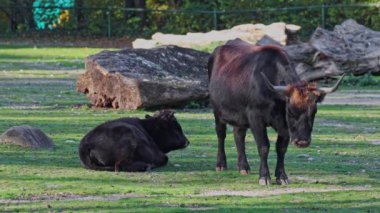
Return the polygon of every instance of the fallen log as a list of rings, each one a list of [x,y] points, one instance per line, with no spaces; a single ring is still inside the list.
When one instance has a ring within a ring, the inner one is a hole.
[[[284,46],[275,41],[265,37],[257,42],[258,45],[271,44],[280,45],[285,49],[295,66],[298,74],[305,80],[316,80],[339,75],[344,73],[356,75],[362,75],[367,73],[380,74],[380,33],[372,30],[350,19],[335,27],[333,31],[329,31],[318,27],[311,37],[310,41],[306,42],[293,41],[288,45]]]
[[[104,51],[98,54],[86,58],[86,73],[79,78],[77,86],[78,91],[85,93],[95,107],[107,107],[133,109],[181,105],[190,101],[205,100],[208,95],[207,61],[210,54],[190,49],[173,46],[163,46],[150,49],[126,49],[118,51]],[[280,42],[266,35],[256,43],[259,45],[273,44],[281,46],[285,49],[295,66],[297,72],[302,79],[310,81],[323,79],[347,73],[351,73],[355,75],[361,75],[367,73],[380,74],[380,33],[359,24],[353,20],[348,20],[336,26],[332,32],[318,27],[308,42],[301,42],[297,35],[298,28],[290,28],[284,31],[287,35],[287,45],[283,46]]]
[[[265,35],[269,36],[278,42],[284,44],[290,42],[290,43],[297,39],[296,32],[300,30],[300,26],[280,22],[279,22],[268,25],[260,24],[246,24],[238,25],[230,29],[217,30],[213,30],[209,32],[202,33],[200,32],[194,33],[190,32],[185,35],[165,34],[158,32],[152,35],[152,40],[140,39],[136,39],[132,44],[134,48],[143,48],[147,49],[163,45],[173,45],[190,48],[195,47],[206,47],[214,43],[221,43],[238,38],[251,43],[255,43],[262,37]],[[286,37],[291,34],[291,38]],[[288,34],[284,33],[288,30]]]
[[[351,73],[355,75],[361,75],[367,73],[380,74],[380,32],[377,32],[357,23],[356,21],[349,19],[344,22],[340,25],[335,26],[334,31],[329,31],[318,27],[310,39],[310,43],[322,56],[322,58],[328,58],[335,62],[335,65],[331,63],[326,65],[320,65],[322,68],[313,72],[319,72],[321,76],[327,76],[331,75],[325,71],[323,73],[322,69],[330,68],[334,70],[330,73],[339,74],[344,72],[347,73]]]
[[[102,107],[123,108],[131,110],[142,108],[147,108],[180,105],[192,101],[202,100],[206,99],[208,95],[207,80],[207,62],[209,54],[204,52],[173,46],[163,46],[158,48],[148,49],[125,49],[117,51],[103,51],[97,54],[90,56],[85,60],[86,72],[78,79],[77,86],[78,91],[86,94],[94,107]]]

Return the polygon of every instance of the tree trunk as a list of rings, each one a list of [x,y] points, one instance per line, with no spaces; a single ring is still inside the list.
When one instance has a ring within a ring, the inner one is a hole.
[[[125,19],[127,20],[133,17],[139,17],[140,19],[140,25],[141,27],[145,26],[146,22],[146,11],[130,11],[126,10],[124,14]],[[125,0],[124,2],[125,4],[125,8],[134,9],[142,9],[142,10],[146,9],[146,4],[145,0]]]
[[[8,17],[9,25],[12,32],[14,27],[15,28],[14,26],[15,24],[13,20],[12,12],[11,10],[7,10],[4,8],[0,6],[0,11],[1,11],[6,15],[7,19]]]
[[[130,9],[130,8],[134,8],[135,7],[134,4],[134,0],[125,0],[124,2],[125,4],[125,8]],[[134,12],[133,11],[129,11],[127,10],[124,12],[124,16],[126,20],[127,20],[134,16]]]
[[[19,8],[17,8],[19,5],[17,0],[14,0],[10,1],[10,27],[12,32],[18,31],[17,30],[17,29],[19,22]]]
[[[142,27],[146,25],[146,11],[145,11],[141,11],[137,12],[137,15],[140,19],[140,24]],[[135,4],[136,8],[140,9],[144,9],[145,10],[146,8],[146,4],[145,0],[135,0]]]
[[[1,10],[5,13],[9,20],[10,26],[11,31],[13,32],[17,31],[20,24],[24,24],[30,31],[30,29],[34,29],[35,25],[33,14],[32,6],[33,4],[33,0],[29,0],[21,1],[17,0],[14,0],[10,1],[8,6],[11,7],[7,10],[5,9],[0,6],[0,10]]]
[[[23,9],[23,13],[25,18],[25,21],[28,27],[28,30],[32,30],[35,29],[35,23],[33,15],[33,4],[34,0],[30,0],[28,1],[24,1],[26,2]]]
[[[76,20],[77,22],[77,29],[80,30],[84,28],[86,26],[85,21],[85,17],[83,11],[83,7],[84,3],[83,0],[76,0],[75,3]]]
[[[168,5],[170,9],[175,9],[181,7],[183,4],[183,0],[169,0],[168,3]]]

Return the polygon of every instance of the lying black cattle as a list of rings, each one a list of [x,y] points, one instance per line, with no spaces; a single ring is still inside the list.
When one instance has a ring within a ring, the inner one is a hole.
[[[209,76],[210,82],[209,86],[210,100],[213,105],[218,143],[217,170],[221,171],[227,168],[224,142],[226,135],[226,124],[232,124],[234,137],[238,153],[238,168],[241,174],[248,174],[250,169],[247,161],[245,151],[245,139],[247,128],[251,130],[257,145],[260,158],[259,184],[270,184],[270,175],[267,162],[269,150],[269,143],[266,127],[271,126],[278,134],[276,145],[277,157],[277,164],[275,174],[278,184],[288,184],[288,178],[285,172],[284,163],[284,157],[290,140],[298,147],[306,147],[310,145],[312,128],[317,108],[316,104],[322,101],[325,95],[336,90],[343,77],[338,82],[333,88],[317,88],[315,84],[301,81],[284,50],[275,46],[257,46],[251,45],[239,39],[235,39],[215,49],[209,60]]]
[[[107,122],[100,125],[88,133],[81,141],[79,147],[79,153],[82,165],[89,169],[115,171],[127,171],[131,172],[144,171],[167,164],[168,159],[165,153],[174,150],[184,148],[190,143],[183,133],[181,127],[174,116],[173,112],[165,110],[157,113],[153,116],[146,115],[146,119],[130,118],[123,118]]]

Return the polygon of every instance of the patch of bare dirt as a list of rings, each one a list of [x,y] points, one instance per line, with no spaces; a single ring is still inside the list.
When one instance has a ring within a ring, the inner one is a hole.
[[[366,90],[346,90],[342,92],[339,91],[335,93],[327,95],[324,101],[323,100],[323,104],[328,105],[380,105],[380,94],[378,91]]]
[[[341,123],[340,121],[336,121],[332,120],[321,119],[318,123],[322,126],[332,127],[336,128],[349,129],[349,130],[356,129],[356,128],[357,127],[352,124]]]
[[[20,67],[24,67],[28,69],[26,70],[57,70],[64,71],[73,70],[77,70],[79,69],[79,65],[77,66],[67,66],[63,64],[58,62],[54,63],[34,62],[17,62],[17,66]],[[7,64],[0,64],[0,70],[13,70],[15,69],[15,65],[11,63]],[[81,60],[67,60],[68,62],[77,63],[83,63],[83,60],[79,59]],[[19,69],[22,70],[24,69]]]
[[[134,198],[145,197],[144,195],[129,193],[131,194],[117,194],[100,196],[72,195],[67,195],[63,194],[59,195],[35,196],[29,198],[11,199],[0,199],[0,204],[15,203],[28,203],[32,202],[49,201],[117,201],[123,199],[130,198]]]
[[[203,211],[216,209],[214,207],[204,206],[193,205],[189,205],[175,204],[165,203],[167,204],[161,204],[157,206],[160,207],[185,207],[189,210],[194,211]]]
[[[121,48],[132,47],[132,43],[130,38],[126,37],[116,38],[115,37],[111,38],[104,37],[100,38],[92,38],[69,36],[55,36],[43,37],[40,35],[33,35],[35,36],[16,38],[0,38],[0,44],[4,45],[5,44],[10,45],[8,44],[27,45],[33,45],[41,47],[42,46],[50,46],[73,47],[88,47],[109,48]]]
[[[295,176],[297,177],[293,177],[292,180],[295,180],[292,182],[296,182],[311,183],[317,183],[321,182],[321,179],[316,178],[307,176]]]
[[[73,79],[64,79],[46,78],[22,78],[18,79],[4,79],[0,80],[0,86],[8,86],[27,85],[35,84],[39,85],[52,84],[57,84],[71,86],[75,87],[76,81]]]
[[[305,187],[297,188],[279,188],[250,190],[240,190],[242,191],[234,190],[214,190],[206,191],[200,194],[194,195],[195,196],[201,197],[218,196],[233,196],[256,197],[264,197],[280,195],[286,194],[303,193],[323,192],[342,191],[362,191],[367,190],[370,188],[361,186],[355,187],[346,187],[330,186],[327,188],[303,188]]]
[[[186,208],[192,211],[202,211],[215,210],[215,209],[214,207],[200,206],[189,206]]]

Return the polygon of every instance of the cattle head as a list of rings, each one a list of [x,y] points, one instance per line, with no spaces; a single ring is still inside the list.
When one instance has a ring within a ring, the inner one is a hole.
[[[285,98],[286,104],[286,119],[292,143],[296,146],[300,148],[308,147],[311,142],[311,136],[314,120],[315,115],[317,111],[317,103],[322,102],[326,94],[328,94],[336,91],[343,79],[344,75],[342,76],[332,88],[318,88],[315,83],[311,83],[304,81],[299,82],[294,84],[290,84],[285,86],[274,86],[267,78],[264,73],[261,73],[267,85],[274,91],[278,92],[281,96]]]
[[[169,110],[162,110],[157,112],[152,116],[146,115],[146,118],[152,120],[152,127],[150,132],[153,138],[161,150],[166,153],[170,151],[187,147],[190,143],[184,134],[180,125],[174,115],[174,112]]]

